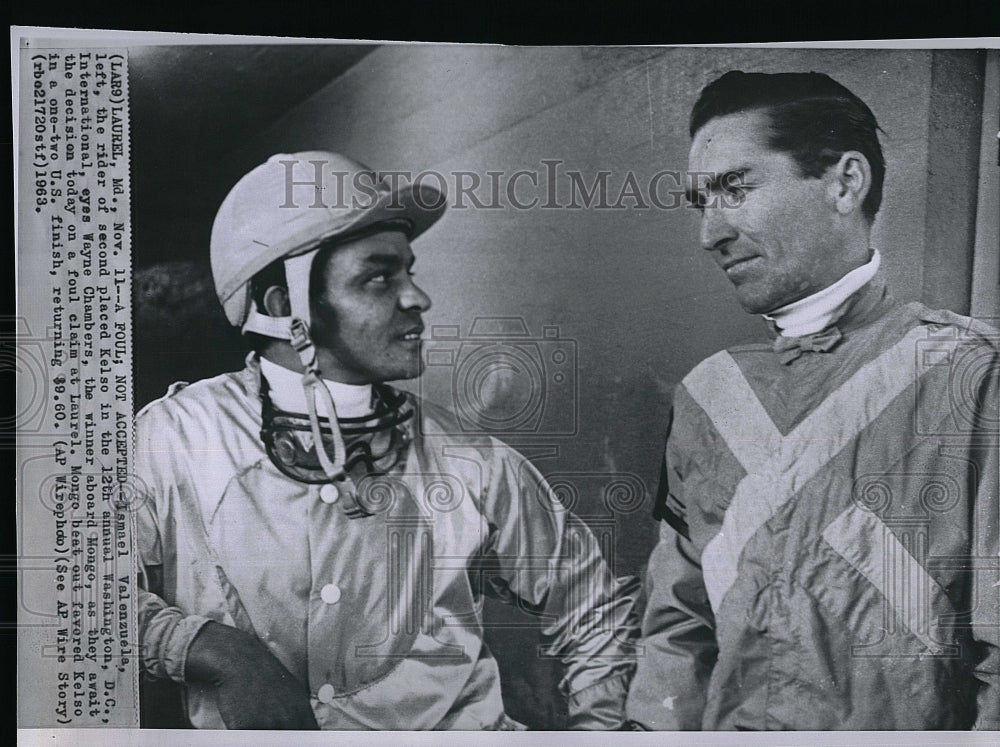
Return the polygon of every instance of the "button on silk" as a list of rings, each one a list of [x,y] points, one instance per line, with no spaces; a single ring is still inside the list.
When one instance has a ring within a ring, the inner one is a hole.
[[[339,587],[335,584],[326,584],[321,591],[321,599],[327,604],[333,604],[339,601],[341,594]]]
[[[340,492],[336,485],[330,484],[326,484],[321,487],[319,492],[321,500],[325,503],[332,504],[338,500],[340,496]]]

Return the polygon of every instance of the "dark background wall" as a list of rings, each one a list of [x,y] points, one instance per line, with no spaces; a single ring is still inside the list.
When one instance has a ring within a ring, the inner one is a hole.
[[[687,168],[687,115],[701,87],[729,69],[827,72],[869,102],[881,125],[888,166],[884,203],[872,237],[896,296],[969,311],[985,53],[973,51],[554,48],[461,47],[396,45],[341,51],[325,61],[327,78],[313,74],[278,105],[262,106],[260,89],[230,102],[232,124],[202,137],[200,158],[160,166],[171,178],[162,188],[135,169],[136,312],[136,404],[158,396],[174,378],[195,379],[240,365],[242,348],[216,308],[207,271],[207,243],[215,206],[240,175],[273,153],[322,148],[345,153],[379,170],[474,172],[538,172],[538,190],[525,187],[522,199],[549,194],[544,160],[559,160],[561,173],[578,170],[588,185],[605,170],[612,204],[631,171],[642,186],[659,170]],[[657,531],[649,516],[672,389],[695,363],[725,346],[765,336],[761,321],[740,311],[727,281],[697,244],[697,218],[689,209],[640,209],[626,199],[627,209],[453,209],[415,245],[418,281],[434,300],[428,325],[456,327],[466,336],[477,318],[504,317],[526,328],[545,381],[545,417],[539,430],[506,434],[569,494],[577,492],[575,511],[610,532],[617,573],[641,573]],[[511,714],[536,726],[558,726],[560,706],[552,691],[554,671],[535,657],[531,631],[504,628],[489,633],[504,671]],[[443,404],[464,406],[462,372],[439,366],[410,388]],[[531,399],[522,374],[494,374],[480,391],[488,408]],[[609,511],[604,494],[621,479],[646,486],[633,511]],[[577,367],[563,370],[574,386],[557,386],[550,354],[558,348],[576,356]],[[489,607],[490,620],[529,625],[515,612]],[[133,150],[158,148],[133,124]],[[572,202],[565,175],[555,185],[558,204]],[[147,63],[146,82],[165,79],[155,59]],[[132,85],[142,104],[142,74]]]

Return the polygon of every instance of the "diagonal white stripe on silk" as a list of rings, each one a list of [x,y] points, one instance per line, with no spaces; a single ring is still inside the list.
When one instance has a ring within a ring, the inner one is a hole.
[[[752,474],[765,466],[780,449],[783,437],[775,426],[734,360],[727,352],[723,351],[709,358],[699,367],[698,376],[685,379],[683,383],[688,392],[709,417],[716,429],[723,437],[729,449],[747,472]]]
[[[717,612],[725,595],[735,582],[740,555],[750,538],[817,473],[884,411],[889,404],[916,380],[915,355],[916,341],[926,336],[924,328],[916,327],[876,359],[863,366],[840,387],[832,393],[789,434],[774,443],[776,428],[769,418],[758,440],[768,448],[768,458],[762,460],[759,448],[748,446],[755,439],[749,428],[759,424],[762,407],[745,380],[741,386],[727,379],[727,390],[712,386],[702,388],[696,393],[684,382],[699,405],[710,414],[720,433],[737,458],[748,458],[744,465],[753,467],[738,485],[719,532],[707,545],[702,556],[705,584],[713,607]],[[721,409],[711,401],[722,396],[722,391],[728,391],[734,409],[717,420],[711,415]],[[730,368],[716,365],[712,375],[733,376]]]
[[[822,534],[825,541],[867,579],[881,593],[900,620],[932,653],[940,653],[944,648],[930,635],[931,597],[945,593],[900,541],[874,513],[853,504],[829,524]]]

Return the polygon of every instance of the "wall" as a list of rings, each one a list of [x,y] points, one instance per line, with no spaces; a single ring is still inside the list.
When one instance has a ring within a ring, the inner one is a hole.
[[[544,199],[550,186],[543,160],[558,159],[557,203],[569,204],[568,170],[579,170],[589,185],[600,171],[609,171],[609,202],[613,203],[631,170],[643,186],[658,170],[685,170],[689,141],[685,119],[701,87],[728,69],[828,72],[870,104],[883,128],[888,171],[883,208],[875,225],[873,243],[883,252],[885,271],[896,295],[908,300],[926,297],[961,312],[967,310],[972,256],[965,233],[954,259],[941,249],[942,220],[962,231],[975,224],[975,206],[941,200],[978,156],[979,134],[963,131],[978,118],[976,91],[981,90],[982,66],[975,53],[867,50],[501,48],[503,47],[383,46],[231,154],[229,172],[241,173],[275,152],[314,149],[338,150],[381,170],[456,172],[514,172],[521,169],[540,173],[539,189],[524,191]],[[466,335],[476,318],[520,318],[534,340],[553,327],[561,343],[543,338],[530,353],[547,356],[558,347],[578,356],[570,387],[557,387],[549,360],[545,364],[547,419],[538,433],[517,432],[507,438],[535,456],[539,469],[580,492],[574,510],[596,525],[610,518],[615,522],[614,560],[619,574],[641,573],[657,532],[650,515],[673,386],[701,359],[728,345],[764,337],[763,322],[742,312],[727,281],[697,244],[697,218],[689,209],[636,209],[634,200],[624,200],[632,209],[451,209],[435,228],[415,243],[417,280],[435,301],[426,321],[432,326],[456,326]],[[511,712],[536,726],[559,725],[559,705],[552,696],[553,671],[536,659],[522,632],[500,629],[489,634],[505,674]],[[644,484],[646,496],[631,512],[609,512],[603,494],[624,473]],[[437,402],[455,404],[453,368],[432,369],[415,388]],[[525,395],[523,374],[493,377],[481,392],[491,407]],[[514,613],[490,607],[492,619],[509,623],[521,620]],[[544,431],[551,422],[574,427],[570,437]],[[965,106],[959,125],[949,125],[948,110]]]

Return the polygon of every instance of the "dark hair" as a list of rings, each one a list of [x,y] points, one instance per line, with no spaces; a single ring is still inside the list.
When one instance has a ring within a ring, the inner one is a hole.
[[[768,145],[775,150],[786,153],[795,160],[803,176],[818,178],[848,150],[856,150],[865,155],[871,167],[872,183],[862,205],[862,213],[869,222],[873,220],[881,204],[885,163],[877,132],[880,128],[870,108],[848,89],[825,74],[815,72],[766,74],[731,71],[704,87],[691,112],[688,131],[692,137],[711,119],[742,112],[761,110],[767,113],[770,126]]]

